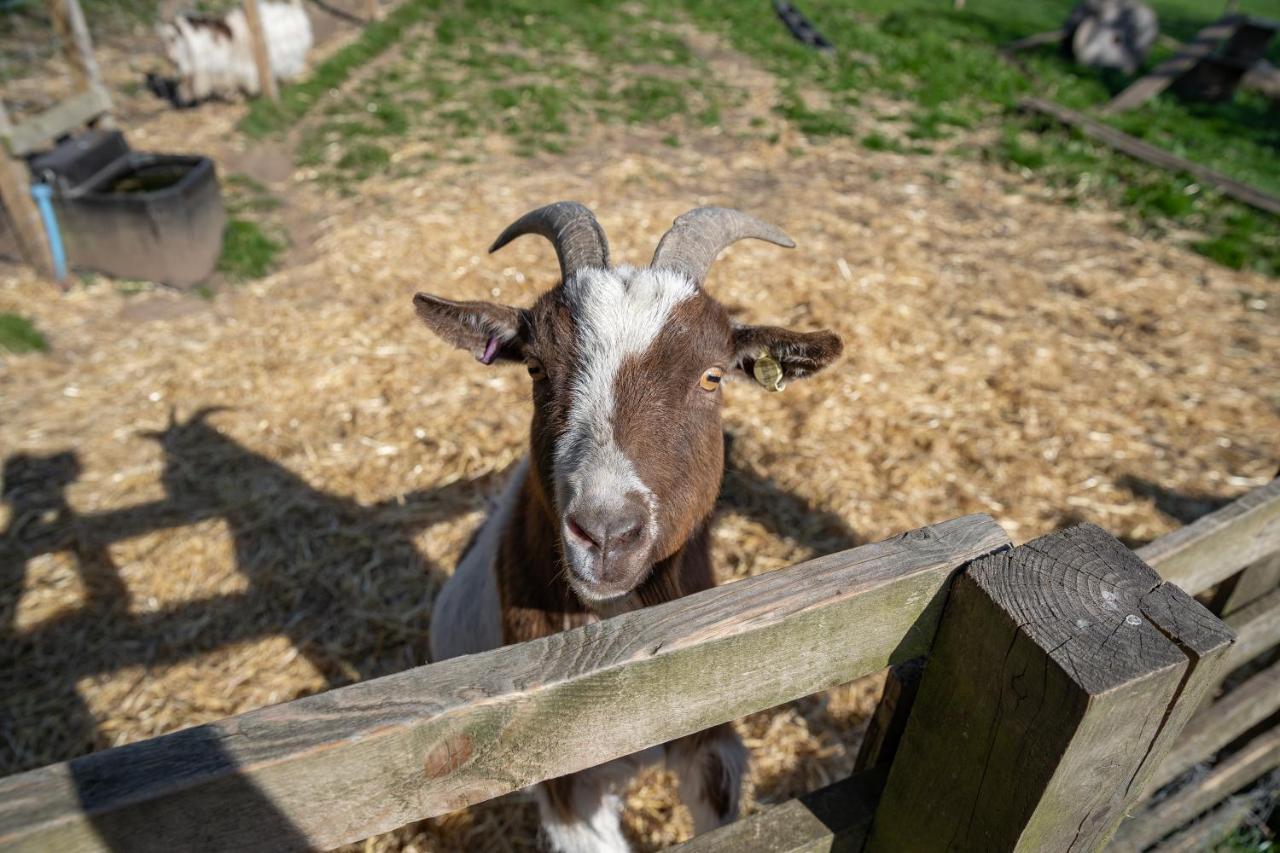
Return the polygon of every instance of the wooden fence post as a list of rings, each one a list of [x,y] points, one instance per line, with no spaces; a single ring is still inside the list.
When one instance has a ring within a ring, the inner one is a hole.
[[[250,33],[253,55],[260,87],[260,94],[274,101],[279,99],[278,89],[271,65],[268,44],[257,0],[243,0],[246,20]]]
[[[1216,676],[1233,637],[1226,626],[1180,589],[1167,582],[1101,528],[1087,525],[1049,535],[1014,550],[977,560],[955,582],[873,825],[868,851],[964,850],[1077,851],[1097,849],[1109,839]]]
[[[12,126],[4,105],[0,101],[0,204],[6,213],[19,245],[19,249],[25,260],[33,266],[41,276],[52,280],[55,276],[53,262],[38,209],[30,193],[30,180],[28,167],[22,159],[11,155],[7,143]]]
[[[55,30],[61,43],[64,55],[70,65],[73,80],[77,91],[102,84],[101,72],[93,52],[92,43],[84,16],[77,0],[49,0],[47,7]]]

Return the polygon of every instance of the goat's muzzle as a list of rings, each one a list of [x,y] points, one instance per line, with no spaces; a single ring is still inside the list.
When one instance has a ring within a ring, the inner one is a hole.
[[[583,598],[590,601],[602,601],[627,594],[639,583],[648,567],[653,539],[652,516],[649,505],[642,494],[632,492],[607,501],[574,501],[564,516],[563,531],[568,569],[572,585]]]

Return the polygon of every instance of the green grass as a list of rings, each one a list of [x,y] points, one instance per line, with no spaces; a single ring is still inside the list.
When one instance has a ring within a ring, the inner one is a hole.
[[[233,281],[239,282],[263,277],[274,269],[278,255],[284,248],[284,242],[268,235],[258,224],[245,219],[231,218],[227,223],[218,269]]]
[[[1262,853],[1276,850],[1276,845],[1271,840],[1267,839],[1259,829],[1252,827],[1240,827],[1224,838],[1216,843],[1212,848],[1213,853]]]
[[[465,162],[484,154],[484,141],[505,138],[511,151],[524,156],[562,153],[583,139],[586,132],[599,123],[659,128],[658,144],[678,145],[685,129],[718,124],[737,93],[725,83],[716,80],[688,44],[672,30],[681,20],[655,0],[602,0],[587,13],[568,0],[481,0],[467,3],[451,2],[421,19],[431,28],[403,34],[396,55],[340,92],[323,98],[299,140],[298,163],[317,170],[320,180],[350,191],[355,183],[379,175],[419,175],[439,161]],[[393,159],[387,152],[409,151]]]
[[[47,341],[28,319],[12,313],[0,313],[0,351],[14,354],[38,351],[42,352],[48,349]]]
[[[598,122],[659,128],[658,143],[693,141],[687,131],[718,124],[739,94],[731,81],[719,81],[678,30],[690,22],[724,36],[734,48],[755,58],[778,78],[776,114],[815,141],[846,136],[873,150],[972,156],[966,133],[994,128],[996,141],[978,154],[1014,172],[1054,186],[1069,203],[1100,202],[1128,211],[1132,230],[1155,236],[1172,235],[1219,263],[1280,276],[1280,222],[1202,187],[1190,178],[1138,163],[1060,127],[1016,111],[1017,100],[1034,93],[1086,112],[1102,104],[1127,82],[1119,75],[1073,67],[1051,47],[1023,53],[1016,65],[999,56],[998,44],[1060,25],[1075,0],[984,0],[958,12],[948,0],[805,0],[803,10],[838,47],[834,56],[821,55],[795,42],[766,7],[753,0],[690,0],[677,6],[653,0],[599,0],[586,12],[573,0],[406,0],[394,13],[318,66],[308,80],[285,88],[280,103],[255,102],[241,127],[252,136],[285,131],[312,112],[300,135],[298,161],[347,193],[368,177],[422,175],[438,161],[468,162],[490,155],[484,140],[506,137],[513,152],[528,156],[567,151]],[[1230,105],[1187,104],[1168,94],[1110,122],[1120,129],[1249,184],[1280,195],[1280,121],[1262,98],[1243,92]],[[1155,0],[1163,31],[1185,41],[1219,12],[1197,0]],[[867,92],[883,93],[907,105],[889,133],[860,103]],[[354,72],[395,45],[397,50],[376,71],[349,82]],[[1241,11],[1275,15],[1274,0],[1242,0]],[[1156,50],[1148,66],[1168,54]],[[1280,62],[1280,42],[1271,57]]]
[[[1280,221],[1199,186],[1189,175],[1172,174],[1132,160],[1066,130],[1016,112],[1018,99],[1035,93],[1084,112],[1100,106],[1128,82],[1119,75],[1074,67],[1050,47],[1020,55],[1022,68],[1000,57],[996,47],[1015,38],[1060,26],[1074,0],[984,0],[958,12],[948,0],[805,0],[803,10],[838,47],[835,57],[823,57],[795,42],[775,20],[752,3],[690,0],[687,7],[702,27],[723,33],[736,48],[757,58],[786,83],[778,112],[813,139],[857,134],[856,113],[843,99],[876,90],[908,103],[906,137],[925,144],[907,147],[877,130],[860,132],[863,146],[877,150],[924,151],[970,127],[997,126],[999,141],[983,154],[993,161],[1066,190],[1069,201],[1099,200],[1130,212],[1134,229],[1153,234],[1199,232],[1190,247],[1224,264],[1280,276]],[[1268,101],[1243,91],[1228,105],[1191,104],[1168,95],[1108,121],[1123,131],[1269,192],[1280,194],[1280,123]],[[1193,0],[1155,0],[1163,32],[1185,41],[1220,11]],[[1240,11],[1275,16],[1275,0],[1243,0]],[[798,96],[807,87],[827,92],[829,104],[817,107]],[[1152,52],[1148,68],[1169,54],[1165,49]],[[1279,39],[1269,55],[1280,62]]]
[[[406,30],[421,22],[427,14],[440,6],[439,0],[406,0],[384,19],[365,25],[358,38],[315,67],[304,81],[283,87],[278,102],[257,99],[239,125],[241,131],[252,137],[262,137],[283,132],[293,126],[326,93],[341,86],[353,72],[379,56],[399,40]]]

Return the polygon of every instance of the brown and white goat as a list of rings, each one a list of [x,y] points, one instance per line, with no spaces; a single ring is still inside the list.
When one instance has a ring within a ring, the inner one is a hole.
[[[787,247],[795,245],[779,229],[738,211],[705,207],[682,214],[662,239],[649,267],[611,266],[605,235],[590,210],[575,202],[561,202],[526,213],[500,235],[490,252],[529,232],[551,240],[560,262],[561,282],[526,309],[484,302],[459,302],[421,293],[414,300],[421,319],[445,341],[471,351],[481,363],[524,362],[532,379],[533,414],[529,456],[516,467],[500,501],[485,521],[434,605],[430,635],[433,659],[439,660],[542,637],[629,610],[674,599],[715,585],[709,550],[709,524],[723,475],[722,377],[737,371],[751,377],[758,358],[790,380],[808,376],[836,359],[843,345],[835,334],[736,324],[700,284],[717,253],[738,239],[757,238]],[[557,851],[626,850],[620,826],[619,787],[650,754],[620,760],[538,785],[535,792],[547,838]],[[732,726],[723,725],[667,744],[664,757],[680,778],[680,792],[700,833],[736,817],[747,755]]]

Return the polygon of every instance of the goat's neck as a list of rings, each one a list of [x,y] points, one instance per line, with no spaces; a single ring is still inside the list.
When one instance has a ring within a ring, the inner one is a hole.
[[[520,491],[520,500],[503,532],[499,551],[499,584],[503,613],[503,644],[535,639],[635,609],[669,601],[714,586],[709,543],[710,518],[702,521],[678,551],[653,566],[644,581],[627,596],[592,607],[583,603],[569,585],[561,552],[559,521],[534,472],[530,471]]]

